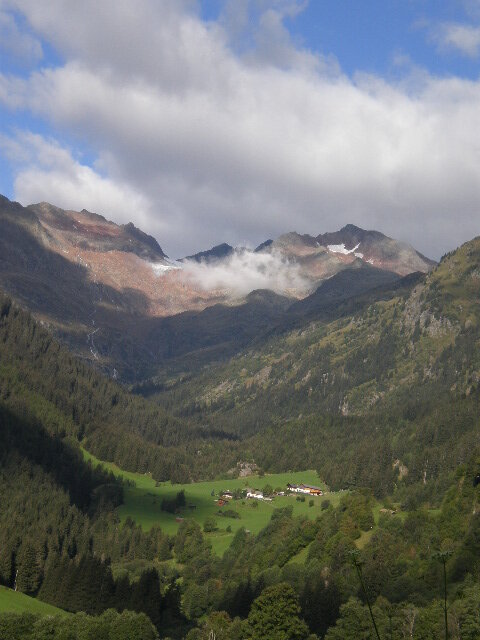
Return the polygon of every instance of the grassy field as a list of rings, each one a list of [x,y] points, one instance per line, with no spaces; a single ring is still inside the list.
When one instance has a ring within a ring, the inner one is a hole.
[[[304,515],[314,520],[321,512],[321,502],[328,498],[333,505],[337,505],[342,494],[326,492],[322,497],[311,498],[314,504],[309,506],[310,497],[306,496],[305,502],[298,502],[294,496],[277,497],[271,502],[263,502],[255,500],[231,501],[223,510],[230,509],[239,513],[240,519],[229,518],[218,515],[220,509],[215,501],[220,491],[249,488],[261,489],[269,483],[274,489],[278,487],[285,489],[288,482],[299,484],[303,482],[323,486],[315,471],[310,471],[276,474],[266,474],[262,477],[252,476],[245,478],[200,482],[183,485],[173,485],[169,482],[157,484],[148,474],[143,475],[124,471],[112,464],[102,462],[84,450],[84,457],[96,464],[101,464],[116,475],[135,482],[135,487],[126,487],[124,504],[117,510],[123,522],[129,516],[147,530],[156,524],[169,534],[174,534],[179,527],[178,517],[192,517],[202,526],[207,516],[214,516],[217,521],[218,531],[207,535],[215,552],[220,555],[228,548],[236,531],[242,526],[256,534],[267,525],[275,508],[293,504],[294,515]],[[185,492],[187,506],[175,515],[160,510],[163,497],[174,497],[182,488]],[[229,534],[225,529],[230,525],[232,530]]]
[[[370,540],[373,535],[377,529],[381,513],[382,505],[380,502],[376,501],[373,507],[373,513],[375,524],[373,528],[368,531],[362,531],[361,535],[355,542],[358,549],[363,549]],[[406,511],[401,511],[400,504],[395,504],[394,507],[396,511],[395,515],[390,516],[404,521],[407,515]],[[433,509],[429,511],[432,513]]]
[[[14,591],[0,585],[0,614],[8,612],[17,613],[29,612],[30,613],[37,613],[43,615],[68,615],[66,612],[53,606],[19,592]]]
[[[310,549],[311,543],[302,549],[294,556],[286,563],[288,564],[304,564],[307,560],[308,554]]]

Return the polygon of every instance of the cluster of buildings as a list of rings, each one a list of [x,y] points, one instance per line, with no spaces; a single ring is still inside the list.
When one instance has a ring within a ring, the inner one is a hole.
[[[272,501],[275,496],[283,496],[290,493],[306,494],[312,496],[323,496],[323,490],[319,487],[312,485],[303,484],[297,485],[288,483],[286,491],[278,491],[270,496],[266,496],[262,491],[250,488],[246,488],[244,496],[248,499],[253,499],[265,501]],[[216,501],[219,506],[223,506],[233,499],[234,495],[232,491],[226,490],[221,492],[220,496]],[[212,490],[212,496],[215,494]]]
[[[302,484],[298,485],[292,484],[287,484],[287,488],[290,492],[306,494],[314,496],[319,496],[323,495],[323,490],[319,487],[311,485]]]
[[[222,492],[221,493],[217,501],[218,506],[222,507],[223,506],[233,499],[233,494],[230,490],[226,490]]]

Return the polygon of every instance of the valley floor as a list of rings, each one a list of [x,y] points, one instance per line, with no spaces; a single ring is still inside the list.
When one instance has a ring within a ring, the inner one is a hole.
[[[136,486],[127,486],[124,491],[124,504],[117,509],[123,523],[128,516],[147,530],[154,526],[158,526],[171,535],[176,533],[182,518],[192,518],[202,526],[208,516],[216,518],[218,528],[216,532],[206,534],[207,539],[211,542],[213,551],[221,556],[229,546],[237,530],[243,527],[256,534],[268,524],[275,508],[293,505],[293,515],[297,516],[304,515],[313,520],[321,513],[321,503],[328,499],[333,506],[337,506],[343,492],[329,492],[313,470],[289,473],[254,475],[244,478],[198,482],[189,484],[156,483],[149,474],[140,474],[123,471],[114,464],[102,462],[83,449],[85,458],[95,464],[100,464],[117,476],[133,482]],[[285,490],[288,482],[295,484],[309,483],[326,488],[323,496],[313,497],[306,495],[304,502],[296,500],[296,495],[274,497],[271,503],[252,499],[233,500],[221,509],[216,502],[221,491],[251,488],[260,490],[267,484],[276,489]],[[181,490],[185,490],[186,506],[175,515],[161,510],[161,503],[164,498],[173,498]],[[232,510],[239,514],[239,518],[223,517],[218,513],[222,511]],[[231,526],[231,532],[226,531],[227,526]],[[308,505],[313,499],[313,506]]]

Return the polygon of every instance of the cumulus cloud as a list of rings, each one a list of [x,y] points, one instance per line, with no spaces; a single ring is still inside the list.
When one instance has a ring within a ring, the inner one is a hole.
[[[119,222],[128,222],[131,218],[132,211],[145,212],[149,211],[149,204],[145,197],[124,184],[117,184],[109,178],[102,177],[99,173],[75,160],[67,149],[63,148],[54,140],[48,140],[39,135],[23,132],[15,138],[0,136],[0,147],[3,151],[18,168],[15,184],[15,189],[18,199],[24,204],[42,201],[50,201],[52,193],[55,194],[55,204],[66,209],[71,208],[71,203],[76,202],[78,207],[98,212],[113,217]],[[148,225],[148,219],[144,217],[143,222]]]
[[[189,261],[183,262],[183,273],[186,278],[191,280],[193,284],[207,290],[218,290],[226,292],[234,298],[242,298],[250,292],[257,289],[270,289],[279,294],[298,295],[305,294],[311,290],[312,284],[301,273],[297,264],[287,260],[278,252],[264,253],[256,253],[247,249],[238,250],[227,258],[217,262],[210,263]]]
[[[27,20],[31,30],[61,53],[64,63],[39,69],[26,78],[0,76],[0,101],[9,108],[27,110],[59,130],[80,137],[98,158],[94,167],[83,166],[76,160],[47,166],[33,147],[31,166],[20,167],[16,182],[17,196],[33,200],[45,199],[72,208],[89,207],[123,222],[126,217],[157,237],[171,256],[187,255],[225,241],[235,246],[249,240],[253,245],[289,230],[317,234],[351,222],[410,242],[433,258],[479,232],[480,194],[480,82],[424,75],[392,84],[372,75],[344,76],[335,62],[307,51],[291,41],[284,25],[285,7],[302,8],[297,2],[262,1],[254,45],[241,53],[232,41],[232,27],[225,26],[225,19],[207,23],[199,18],[194,1],[166,0],[80,2],[50,0],[48,12],[37,0],[7,0]]]

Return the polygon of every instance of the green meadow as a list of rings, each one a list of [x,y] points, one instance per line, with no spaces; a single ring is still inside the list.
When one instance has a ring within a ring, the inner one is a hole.
[[[0,586],[0,614],[9,612],[14,613],[37,613],[43,615],[68,615],[66,612],[53,606],[19,592]]]
[[[292,505],[294,515],[303,515],[313,519],[320,515],[322,501],[328,498],[335,507],[338,503],[342,494],[326,491],[322,497],[305,496],[305,502],[297,501],[294,495],[274,498],[273,502],[266,502],[255,500],[232,500],[221,508],[216,503],[219,493],[224,490],[244,489],[248,487],[261,490],[267,483],[274,488],[286,488],[287,483],[309,483],[319,486],[325,487],[315,471],[311,470],[300,472],[284,473],[233,479],[208,481],[186,484],[156,483],[149,474],[140,474],[123,471],[114,464],[102,462],[83,449],[85,458],[95,464],[100,464],[112,471],[115,475],[134,482],[135,486],[125,488],[123,505],[117,509],[122,522],[129,516],[147,530],[153,526],[159,526],[169,534],[175,534],[179,525],[178,518],[192,518],[202,526],[208,516],[216,517],[218,531],[206,535],[216,553],[222,555],[230,544],[237,530],[243,527],[255,534],[267,525],[275,508]],[[174,497],[180,490],[184,490],[187,506],[174,515],[161,510],[162,499]],[[235,511],[241,517],[237,518],[222,517],[219,513],[228,509]],[[313,499],[313,506],[309,506],[309,501]],[[232,532],[225,531],[229,525]]]

